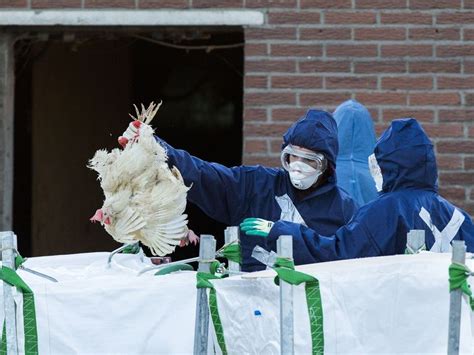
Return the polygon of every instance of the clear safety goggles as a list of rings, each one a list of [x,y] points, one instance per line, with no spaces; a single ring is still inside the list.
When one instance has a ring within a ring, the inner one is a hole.
[[[321,172],[325,170],[327,166],[327,161],[323,154],[300,149],[291,145],[287,145],[283,150],[281,154],[281,163],[284,169],[288,171],[290,170],[289,166],[290,162],[290,157],[293,157],[292,161],[300,161],[308,165]]]

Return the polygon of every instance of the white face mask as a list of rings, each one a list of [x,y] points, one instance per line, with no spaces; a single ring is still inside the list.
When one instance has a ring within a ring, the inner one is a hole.
[[[373,154],[368,157],[368,163],[370,172],[375,183],[376,189],[378,192],[382,191],[383,183],[383,177],[381,171],[381,170],[376,159],[375,154]]]
[[[294,161],[296,162],[289,163],[289,174],[292,185],[296,188],[302,190],[308,189],[310,187],[317,181],[322,172],[314,168],[303,162],[299,161]]]

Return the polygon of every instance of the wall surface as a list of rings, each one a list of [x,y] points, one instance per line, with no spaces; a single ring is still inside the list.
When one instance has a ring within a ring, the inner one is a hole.
[[[66,10],[80,8],[91,9],[112,8],[143,9],[225,9],[250,8],[265,12],[265,25],[245,28],[244,163],[259,163],[277,165],[282,132],[310,106],[322,107],[330,110],[351,96],[370,108],[379,134],[393,118],[412,116],[423,122],[424,127],[435,143],[440,171],[440,185],[442,194],[474,214],[474,192],[472,185],[474,174],[474,87],[474,0],[229,0],[1,0],[0,6],[5,8],[26,9],[42,9],[61,8]]]

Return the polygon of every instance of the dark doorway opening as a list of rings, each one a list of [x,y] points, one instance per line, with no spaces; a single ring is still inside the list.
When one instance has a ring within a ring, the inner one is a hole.
[[[216,49],[211,46],[243,43],[242,28],[168,28],[151,31],[93,33],[77,32],[52,32],[32,35],[32,39],[18,41],[15,48],[16,77],[15,106],[14,229],[18,236],[20,252],[26,256],[33,256],[111,250],[119,246],[99,225],[91,224],[88,219],[102,203],[103,196],[94,172],[86,168],[87,162],[97,149],[117,147],[116,139],[126,128],[130,120],[128,113],[133,113],[132,104],[163,100],[163,105],[152,123],[158,135],[177,148],[182,148],[203,159],[231,166],[241,164],[242,143],[243,46]],[[208,218],[195,206],[188,204],[189,226],[198,234],[213,234],[221,245],[225,226]],[[179,248],[172,257],[176,260],[198,254],[196,247]]]

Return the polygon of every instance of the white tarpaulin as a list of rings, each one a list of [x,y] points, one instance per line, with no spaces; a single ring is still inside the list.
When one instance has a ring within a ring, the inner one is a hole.
[[[109,253],[89,253],[82,254],[31,258],[26,261],[24,266],[56,278],[59,282],[55,283],[21,270],[17,272],[34,292],[37,324],[39,354],[153,354],[192,353],[193,347],[196,289],[196,272],[178,272],[171,275],[155,276],[153,271],[137,277],[137,272],[151,264],[147,258],[142,261],[139,255],[125,254],[114,255],[110,269],[106,266]],[[23,351],[21,294],[17,294],[16,299],[19,304],[18,324],[20,329],[19,340],[19,349]]]
[[[360,259],[300,266],[296,269],[319,279],[323,312],[324,354],[446,354],[448,333],[449,297],[448,268],[451,262],[451,254],[424,253],[417,255],[405,255]],[[274,271],[269,270],[244,276],[212,281],[216,291],[219,315],[222,325],[226,347],[229,354],[280,354],[279,289],[273,282]],[[308,312],[305,295],[304,284],[294,287],[295,353],[300,354],[310,354],[312,349]],[[461,354],[472,354],[471,310],[463,299],[461,330]],[[471,260],[467,260],[467,266],[472,269]]]

